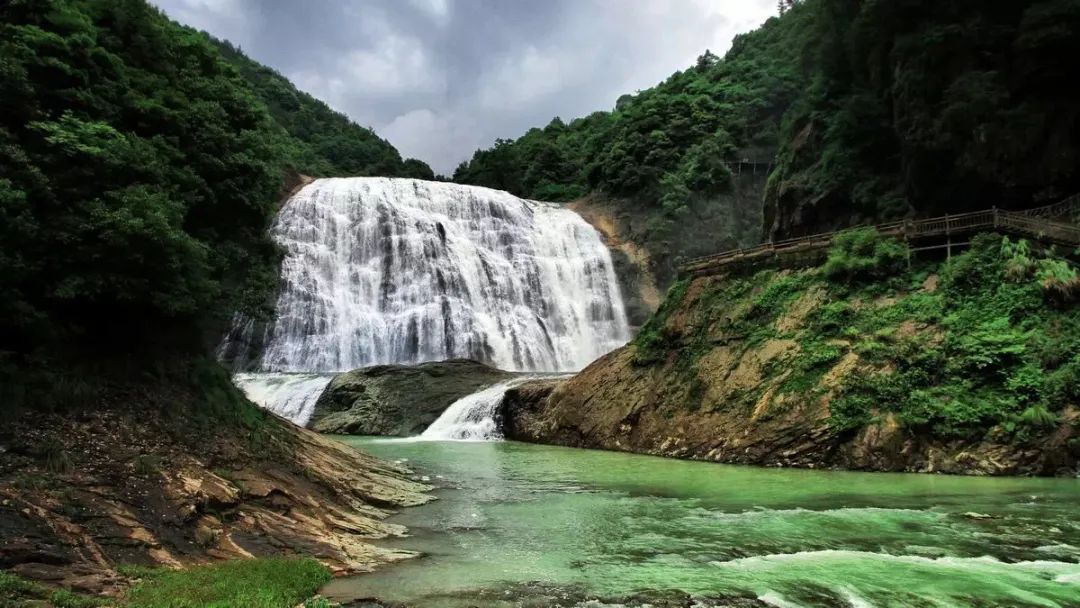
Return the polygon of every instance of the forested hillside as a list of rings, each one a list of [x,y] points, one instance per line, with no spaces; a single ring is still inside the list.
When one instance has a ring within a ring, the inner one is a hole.
[[[805,0],[735,41],[722,60],[707,52],[691,67],[651,89],[619,98],[615,108],[566,123],[558,119],[515,140],[499,140],[493,148],[478,151],[454,173],[454,181],[491,186],[538,199],[566,201],[591,193],[616,198],[625,210],[648,215],[649,229],[636,236],[657,259],[699,254],[773,237],[778,238],[911,214],[933,214],[990,207],[1022,207],[1043,203],[1080,190],[1080,99],[1068,84],[1080,76],[1080,67],[1065,58],[1080,55],[1080,0],[1049,0],[996,3],[858,2],[851,0]],[[763,229],[739,222],[763,207],[757,189],[733,185],[730,168],[745,159],[777,163],[769,184]],[[709,233],[697,237],[701,222],[709,222]]]
[[[782,237],[909,214],[936,215],[998,206],[1020,208],[1046,203],[1080,191],[1080,94],[1070,84],[1080,78],[1080,65],[1068,58],[1080,56],[1080,0],[1054,0],[998,2],[857,2],[850,0],[808,0],[805,7],[818,13],[808,24],[814,45],[807,56],[804,92],[785,118],[782,146],[767,198],[767,228],[773,236]]]
[[[227,41],[212,39],[226,61],[236,67],[252,88],[259,100],[265,104],[275,122],[282,126],[294,140],[290,150],[293,155],[290,160],[296,167],[305,167],[306,172],[313,175],[414,177],[421,179],[434,179],[433,171],[427,164],[416,159],[403,160],[395,148],[368,128],[359,126],[340,113],[333,110],[323,102],[298,89],[281,74],[252,60]]]
[[[234,309],[257,314],[277,280],[278,252],[266,234],[286,173],[432,176],[429,168],[418,161],[402,161],[394,147],[289,84],[285,79],[204,34],[176,24],[142,0],[16,0],[0,6],[0,167],[0,365],[11,372],[48,352],[50,359],[67,352],[88,361],[85,350],[144,355],[148,352],[198,353],[201,334]]]

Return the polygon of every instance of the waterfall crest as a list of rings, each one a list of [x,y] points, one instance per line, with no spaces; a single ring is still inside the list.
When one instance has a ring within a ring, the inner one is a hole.
[[[238,335],[252,331],[253,324],[239,323],[232,333],[246,343],[265,342],[258,369],[279,372],[332,372],[385,363],[414,363],[463,357],[480,360],[511,371],[574,371],[629,340],[630,333],[611,258],[597,231],[573,212],[555,205],[523,200],[501,191],[462,185],[393,178],[326,178],[307,185],[284,204],[273,229],[273,237],[286,250],[275,320],[261,341]]]

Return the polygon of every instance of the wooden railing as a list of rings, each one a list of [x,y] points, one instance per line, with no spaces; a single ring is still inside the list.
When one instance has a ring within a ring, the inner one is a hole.
[[[909,240],[940,236],[949,237],[991,229],[1021,235],[1052,244],[1080,246],[1080,194],[1051,205],[1018,212],[994,209],[918,220],[904,220],[885,223],[872,226],[882,235]],[[729,265],[747,263],[754,264],[785,256],[790,257],[817,252],[829,248],[839,231],[830,232],[766,243],[753,247],[731,250],[686,261],[679,268],[680,274],[703,276],[719,272]]]

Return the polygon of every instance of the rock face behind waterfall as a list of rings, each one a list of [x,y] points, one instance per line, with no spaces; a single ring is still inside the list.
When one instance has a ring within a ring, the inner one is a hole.
[[[309,426],[320,432],[342,434],[401,436],[418,435],[440,416],[452,403],[485,387],[510,378],[512,374],[469,359],[420,364],[416,366],[384,365],[358,369],[335,376],[317,402]]]
[[[246,319],[238,319],[219,353],[228,361],[257,361],[257,371],[296,372],[334,372],[381,364],[406,364],[462,358],[484,361],[503,369],[525,371],[573,371],[627,341],[629,328],[611,257],[597,230],[572,211],[559,206],[525,200],[491,189],[407,179],[373,178],[327,178],[306,185],[283,205],[273,230],[274,239],[286,250],[273,325],[264,329]],[[261,350],[254,358],[247,350],[249,346]]]

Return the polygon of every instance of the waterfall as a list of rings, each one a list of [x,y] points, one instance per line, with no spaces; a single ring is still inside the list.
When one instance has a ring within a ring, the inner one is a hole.
[[[573,371],[628,341],[629,330],[611,258],[597,231],[573,212],[556,205],[523,200],[501,191],[469,186],[395,178],[329,178],[314,181],[288,200],[278,215],[272,236],[286,250],[274,322],[260,339],[251,339],[256,325],[240,319],[221,351],[234,347],[228,342],[263,345],[258,369],[277,372],[332,372],[385,363],[411,363],[469,357],[512,371]]]
[[[324,374],[241,373],[234,376],[234,381],[244,392],[251,401],[287,419],[300,426],[306,426],[314,410],[315,403],[333,376]]]
[[[459,399],[450,405],[437,420],[430,425],[417,439],[435,441],[449,440],[466,441],[488,441],[502,439],[502,435],[495,420],[495,416],[507,390],[532,378],[520,377],[501,382]]]

